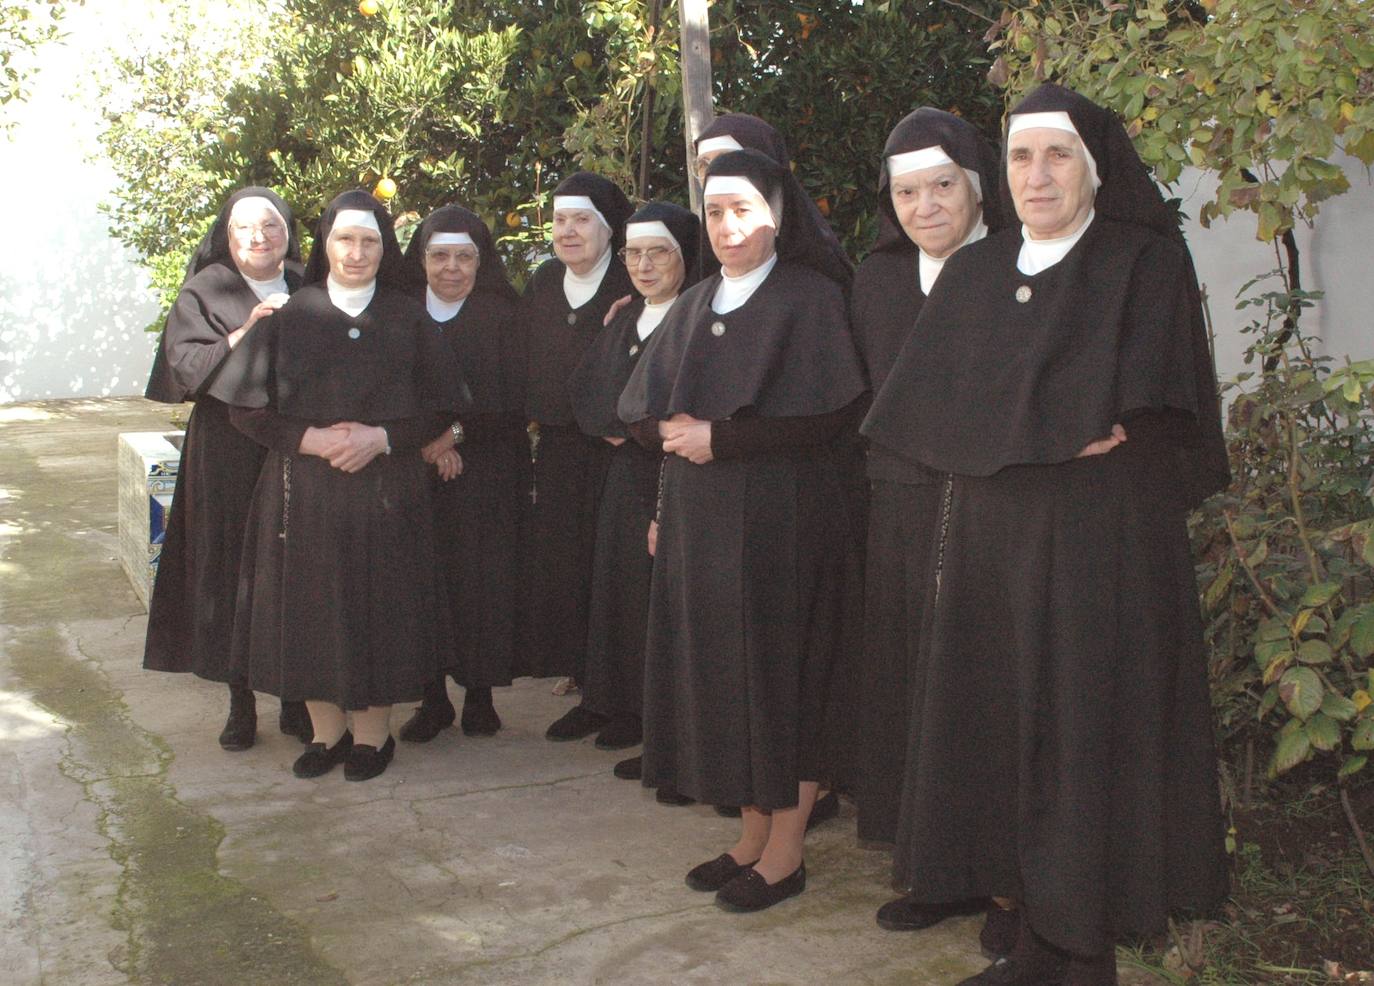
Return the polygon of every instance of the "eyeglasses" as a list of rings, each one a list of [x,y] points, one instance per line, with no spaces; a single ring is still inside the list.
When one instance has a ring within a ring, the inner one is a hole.
[[[478,265],[480,257],[478,252],[466,250],[452,250],[441,248],[434,248],[425,250],[425,257],[426,261],[437,266],[445,266],[452,262],[463,268],[472,268]]]
[[[260,235],[265,239],[275,239],[285,235],[285,228],[281,223],[274,221],[269,221],[262,223],[250,224],[230,223],[229,230],[237,236],[250,240],[254,234]]]
[[[656,246],[645,249],[633,248],[621,248],[617,254],[627,267],[637,266],[643,258],[647,258],[654,267],[659,268],[667,266],[671,261],[674,253],[678,252],[676,248],[663,246]]]

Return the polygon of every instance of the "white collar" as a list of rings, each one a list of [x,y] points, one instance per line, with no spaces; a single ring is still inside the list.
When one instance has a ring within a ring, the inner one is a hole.
[[[327,289],[331,302],[342,311],[355,318],[366,308],[374,296],[376,288],[376,279],[359,288],[351,288],[340,285],[331,274],[327,277]]]
[[[742,306],[765,280],[777,264],[778,257],[775,251],[763,264],[736,278],[721,272],[721,283],[714,294],[711,305],[712,310],[718,314],[725,314]]]
[[[1062,260],[1084,234],[1095,218],[1095,210],[1091,210],[1081,226],[1074,232],[1066,236],[1050,239],[1033,240],[1023,223],[1022,230],[1023,241],[1017,262],[1017,268],[1023,275],[1032,276],[1052,267]]]
[[[258,280],[241,273],[243,278],[260,302],[266,300],[272,295],[289,293],[283,269],[274,278],[266,280]]]
[[[982,239],[987,235],[987,228],[981,217],[965,239],[956,248],[943,258],[933,258],[918,248],[919,258],[918,267],[920,286],[924,295],[929,295],[947,260],[965,246]]]
[[[609,245],[602,256],[587,274],[578,274],[565,265],[565,272],[563,286],[566,299],[571,309],[580,308],[595,296],[610,265],[612,252]]]
[[[658,303],[651,303],[646,300],[642,311],[638,317],[636,325],[636,331],[641,342],[645,340],[661,323],[669,310],[677,299],[677,295],[675,295],[666,301]]]
[[[426,291],[426,308],[431,317],[437,322],[441,323],[449,321],[457,315],[466,301],[466,297],[453,302],[447,301],[441,298],[427,284]]]

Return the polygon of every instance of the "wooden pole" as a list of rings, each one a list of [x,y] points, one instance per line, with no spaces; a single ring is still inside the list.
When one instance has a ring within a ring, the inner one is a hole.
[[[640,158],[637,187],[638,198],[645,202],[649,197],[649,172],[653,149],[653,133],[652,122],[655,98],[655,88],[652,74],[646,81],[642,112]],[[650,23],[649,29],[652,37],[656,42],[659,28],[661,0],[651,0]]]
[[[695,173],[695,160],[694,145],[697,137],[714,119],[709,39],[708,0],[678,0],[681,39],[680,51],[683,79],[684,135],[692,210],[699,213],[701,208],[701,187]]]

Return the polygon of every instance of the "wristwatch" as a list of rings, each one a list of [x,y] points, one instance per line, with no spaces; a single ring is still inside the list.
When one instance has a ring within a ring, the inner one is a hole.
[[[454,420],[450,428],[453,438],[453,443],[456,447],[464,441],[465,435],[461,422]]]

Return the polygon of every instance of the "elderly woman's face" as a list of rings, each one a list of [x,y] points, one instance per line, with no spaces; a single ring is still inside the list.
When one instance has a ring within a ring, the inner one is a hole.
[[[768,261],[775,251],[776,230],[768,205],[761,197],[734,193],[707,196],[705,202],[706,226],[712,249],[728,276],[741,276]]]
[[[1011,136],[1008,147],[1008,179],[1018,217],[1026,227],[1032,239],[1054,239],[1072,234],[1082,226],[1092,208],[1095,195],[1091,174],[1081,140],[1074,134],[1054,128],[1038,127],[1023,130]]]
[[[685,278],[685,264],[681,251],[673,240],[660,236],[646,236],[627,240],[622,256],[634,287],[648,302],[658,304],[669,300],[677,295]]]
[[[575,273],[581,275],[586,274],[593,270],[610,244],[611,232],[594,212],[584,209],[556,209],[553,218],[553,244],[555,255]]]
[[[383,245],[380,233],[367,227],[347,226],[332,228],[326,243],[326,253],[332,278],[342,286],[348,288],[361,288],[372,282],[377,274],[383,254]]]
[[[288,247],[288,232],[280,214],[263,200],[245,199],[237,203],[231,211],[228,223],[228,232],[231,257],[241,273],[256,280],[271,280],[281,272]]]
[[[475,245],[450,243],[436,244],[431,242],[426,248],[424,254],[424,264],[428,285],[441,300],[452,303],[466,298],[472,291],[480,261],[480,252]]]
[[[890,195],[896,216],[906,234],[927,256],[938,259],[949,256],[964,242],[981,215],[981,208],[971,182],[960,165],[948,163],[896,176],[890,180]]]

